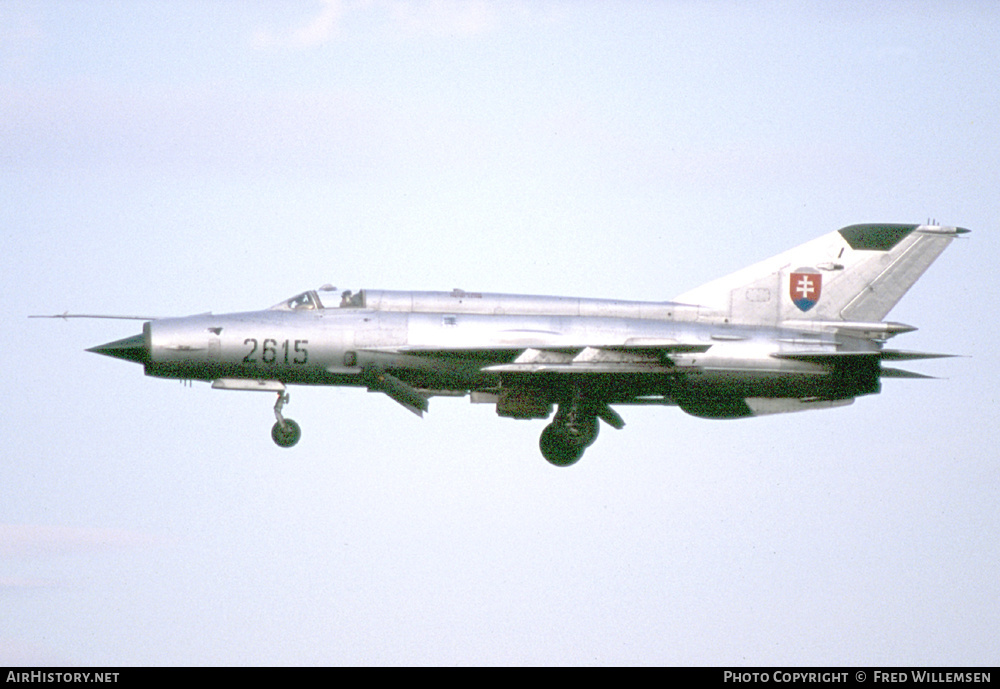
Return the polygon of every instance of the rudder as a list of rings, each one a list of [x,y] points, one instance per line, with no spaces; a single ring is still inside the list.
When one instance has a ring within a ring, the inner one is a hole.
[[[933,225],[891,224],[860,224],[843,228],[680,295],[676,301],[699,306],[699,318],[746,324],[774,325],[787,320],[851,321],[874,322],[882,320],[957,235],[969,232],[963,228]]]

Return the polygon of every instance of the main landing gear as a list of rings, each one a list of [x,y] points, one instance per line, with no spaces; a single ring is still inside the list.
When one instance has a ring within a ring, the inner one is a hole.
[[[580,459],[587,448],[595,442],[599,431],[598,417],[602,419],[610,425],[617,429],[624,427],[624,422],[618,414],[605,404],[594,406],[586,404],[583,400],[576,399],[568,403],[560,404],[554,419],[542,432],[539,443],[540,449],[545,459],[553,465],[563,467],[572,465]]]
[[[284,406],[289,400],[289,394],[283,391],[278,393],[278,398],[274,408],[275,416],[277,421],[272,428],[271,434],[273,440],[278,446],[286,448],[294,446],[299,440],[301,436],[301,430],[299,425],[293,420],[284,418],[281,412]]]

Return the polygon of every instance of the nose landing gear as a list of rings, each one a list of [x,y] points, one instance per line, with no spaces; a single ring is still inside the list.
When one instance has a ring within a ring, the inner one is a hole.
[[[281,412],[284,406],[289,400],[289,394],[283,391],[278,393],[278,398],[274,408],[275,416],[277,421],[272,428],[271,435],[273,440],[278,446],[286,448],[294,446],[299,440],[301,436],[301,430],[299,425],[293,420],[284,418]]]

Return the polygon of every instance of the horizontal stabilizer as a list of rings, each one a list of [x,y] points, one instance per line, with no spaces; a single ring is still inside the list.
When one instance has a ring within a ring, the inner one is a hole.
[[[882,360],[893,361],[904,361],[954,357],[955,355],[946,354],[915,352],[898,350],[885,350],[881,351],[863,352],[806,351],[800,352],[772,353],[772,357],[780,359],[803,361],[813,363],[830,363],[855,357],[876,357]]]
[[[792,319],[783,321],[781,325],[788,328],[796,328],[809,331],[832,331],[875,339],[887,339],[900,334],[912,332],[918,329],[914,326],[896,322],[886,322],[878,321],[874,322],[858,321],[826,320],[812,320]]]
[[[774,358],[808,362],[813,363],[832,363],[838,361],[845,361],[852,358],[867,357],[880,358],[881,351],[863,352],[812,351],[812,352],[804,351],[802,352],[774,353],[770,355]]]
[[[882,368],[880,374],[882,378],[920,379],[938,379],[935,377],[899,369],[886,368]]]
[[[950,354],[930,353],[896,350],[883,350],[881,359],[886,360],[900,361],[942,358],[951,358],[957,356]]]

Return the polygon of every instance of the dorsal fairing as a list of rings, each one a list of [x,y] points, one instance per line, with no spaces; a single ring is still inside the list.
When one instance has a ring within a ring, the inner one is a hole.
[[[340,291],[328,285],[318,290],[306,291],[272,306],[271,310],[290,311],[301,311],[348,308],[390,312],[458,314],[571,316],[590,317],[610,317],[665,320],[691,320],[681,315],[691,311],[691,305],[672,302],[650,302],[554,296],[468,292],[456,288],[450,292],[436,291],[360,290],[355,292],[349,290]]]
[[[473,314],[504,316],[536,316],[605,317],[669,320],[689,305],[670,302],[649,302],[541,295],[469,292],[455,288],[452,292],[429,291],[366,290],[366,308],[381,311],[398,311],[416,313]]]

